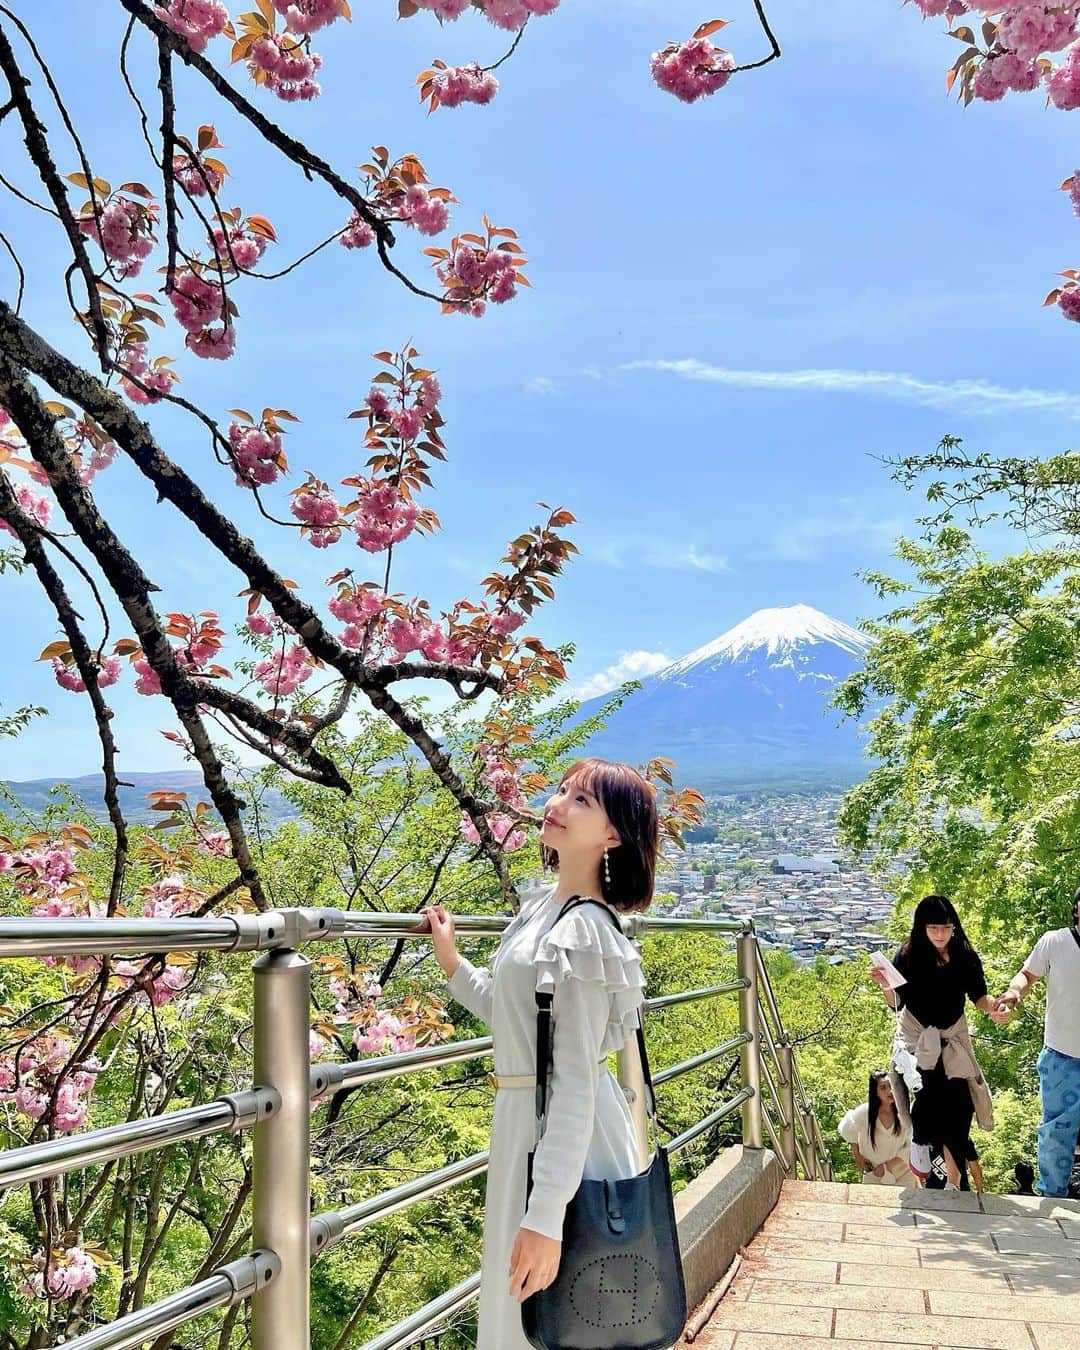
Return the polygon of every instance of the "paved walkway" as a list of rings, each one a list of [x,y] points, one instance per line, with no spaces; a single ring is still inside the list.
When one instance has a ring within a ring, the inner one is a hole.
[[[739,1274],[694,1344],[704,1350],[835,1350],[842,1346],[878,1350],[896,1346],[975,1350],[1080,1350],[1080,1202],[788,1180],[775,1209],[746,1252]]]

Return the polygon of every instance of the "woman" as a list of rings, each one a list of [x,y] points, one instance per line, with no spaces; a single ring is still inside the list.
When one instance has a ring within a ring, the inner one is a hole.
[[[552,1284],[559,1269],[564,1212],[583,1178],[619,1179],[640,1171],[633,1126],[626,1098],[605,1064],[608,1053],[622,1048],[635,1026],[644,991],[640,957],[634,946],[595,905],[581,905],[560,918],[560,910],[573,896],[595,898],[619,913],[644,909],[651,903],[660,835],[654,789],[630,766],[588,758],[572,765],[545,806],[540,837],[544,864],[558,871],[558,882],[532,895],[505,929],[489,973],[475,967],[456,951],[453,916],[441,905],[424,908],[437,960],[447,974],[449,994],[492,1028],[496,1082],[485,1212],[477,1350],[527,1350],[520,1317],[522,1300]],[[532,1189],[526,1206],[526,1160],[535,1143],[536,990],[553,992],[553,1068],[545,1132],[534,1153]]]
[[[956,910],[946,896],[928,895],[917,904],[909,937],[892,961],[906,982],[895,990],[888,989],[886,972],[874,967],[869,974],[878,983],[889,1006],[900,1010],[891,1079],[901,1120],[908,1120],[908,1094],[897,1064],[901,1055],[916,1067],[921,1081],[910,1109],[913,1138],[909,1167],[921,1181],[930,1174],[932,1145],[940,1147],[947,1170],[946,1190],[958,1190],[973,1114],[984,1131],[994,1128],[990,1094],[975,1058],[965,1018],[966,999],[999,1022],[1006,1016],[988,994],[981,961],[967,938]]]
[[[839,1123],[839,1134],[849,1144],[863,1183],[908,1186],[915,1187],[917,1182],[908,1165],[908,1154],[911,1143],[911,1126],[902,1126],[897,1112],[892,1085],[887,1070],[872,1070],[869,1076],[868,1100],[848,1112]]]

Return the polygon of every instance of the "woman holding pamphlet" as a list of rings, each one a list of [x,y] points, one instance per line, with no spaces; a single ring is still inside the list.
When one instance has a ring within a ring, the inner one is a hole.
[[[911,1171],[922,1180],[929,1176],[934,1145],[940,1149],[947,1169],[946,1189],[958,1189],[973,1115],[983,1131],[994,1128],[991,1096],[972,1049],[965,1013],[967,999],[996,1021],[1005,1021],[1008,1015],[988,993],[981,961],[968,939],[956,910],[946,896],[925,896],[916,907],[910,935],[893,959],[892,968],[885,962],[871,968],[871,978],[881,987],[887,1003],[899,1013],[891,1077],[901,1123],[912,1123]]]

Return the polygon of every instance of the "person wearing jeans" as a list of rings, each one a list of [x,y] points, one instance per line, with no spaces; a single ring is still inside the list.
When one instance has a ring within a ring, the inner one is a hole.
[[[1047,981],[1047,993],[1044,1044],[1038,1060],[1043,1117],[1037,1132],[1039,1189],[1044,1196],[1063,1197],[1067,1195],[1080,1123],[1080,888],[1073,896],[1072,925],[1043,933],[999,1002],[1012,1013],[1040,977]]]

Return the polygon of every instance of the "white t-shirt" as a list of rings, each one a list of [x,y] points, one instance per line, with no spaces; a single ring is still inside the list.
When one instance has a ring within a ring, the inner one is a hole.
[[[1044,1041],[1047,1046],[1063,1055],[1080,1059],[1080,949],[1069,928],[1063,928],[1043,933],[1024,964],[1024,970],[1046,978],[1047,993]]]
[[[839,1123],[838,1131],[845,1141],[856,1145],[864,1158],[876,1165],[886,1162],[898,1156],[906,1156],[911,1143],[911,1131],[899,1129],[894,1133],[885,1126],[879,1116],[876,1123],[874,1145],[870,1143],[868,1123],[869,1110],[868,1103],[864,1102],[848,1112]]]

